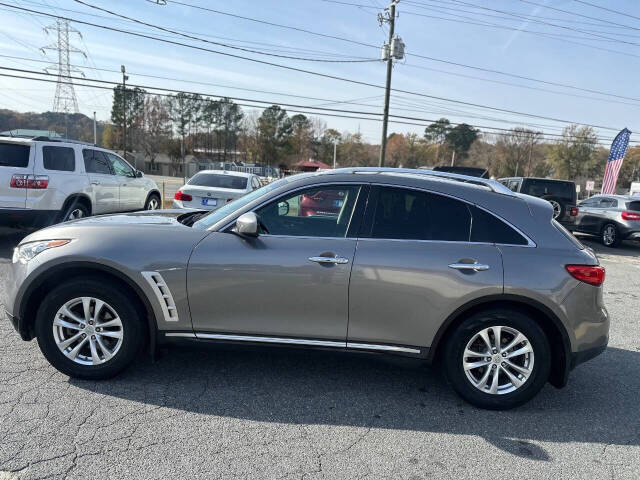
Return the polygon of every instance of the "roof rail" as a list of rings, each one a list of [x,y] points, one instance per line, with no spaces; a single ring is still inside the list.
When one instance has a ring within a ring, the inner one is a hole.
[[[344,168],[329,170],[323,170],[321,174],[358,173],[377,173],[382,174],[386,173],[397,174],[408,174],[432,177],[477,185],[485,187],[493,192],[511,196],[515,196],[514,192],[504,185],[495,180],[452,173],[428,170],[424,170],[400,168],[376,167],[353,167],[351,168]]]
[[[31,140],[36,141],[59,142],[79,144],[95,146],[95,144],[78,140],[65,138],[52,138],[45,136],[39,136],[35,137],[32,137]]]

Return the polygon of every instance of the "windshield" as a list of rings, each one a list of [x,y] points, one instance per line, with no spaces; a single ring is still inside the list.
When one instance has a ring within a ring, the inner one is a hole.
[[[292,177],[291,177],[281,179],[251,192],[233,201],[228,203],[200,219],[193,224],[193,228],[204,230],[210,227],[235,211],[240,209],[254,200],[270,192],[291,181]]]
[[[242,190],[246,189],[248,178],[240,176],[225,174],[198,173],[186,183],[191,186],[197,186],[222,188]]]

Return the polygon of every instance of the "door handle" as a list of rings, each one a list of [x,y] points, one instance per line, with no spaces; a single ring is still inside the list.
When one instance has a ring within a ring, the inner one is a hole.
[[[91,185],[100,185],[100,182],[98,181],[91,181]]]
[[[448,267],[453,269],[460,270],[485,271],[490,269],[489,265],[484,264],[471,263],[453,263],[448,265]]]
[[[346,264],[350,261],[346,258],[342,257],[332,257],[318,256],[314,256],[307,259],[312,262],[324,264]]]

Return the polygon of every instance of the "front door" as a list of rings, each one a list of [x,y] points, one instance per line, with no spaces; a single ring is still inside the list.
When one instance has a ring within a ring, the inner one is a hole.
[[[103,151],[86,148],[83,151],[83,155],[85,170],[88,176],[91,190],[93,194],[94,204],[93,214],[99,214],[110,213],[119,211],[119,180],[114,174],[109,161]]]
[[[373,187],[368,204],[361,238],[359,239],[350,284],[348,343],[353,344],[429,347],[436,333],[446,318],[460,306],[478,297],[503,293],[503,274],[501,256],[490,235],[500,229],[492,224],[483,228],[479,225],[498,219],[475,207],[451,198],[423,191],[392,187]],[[478,231],[472,235],[471,220]],[[415,348],[416,354],[423,348]]]
[[[322,341],[341,344],[346,340],[348,314],[348,286],[356,243],[354,236],[360,219],[353,213],[361,188],[358,184],[348,184],[301,189],[285,195],[256,210],[261,223],[261,234],[255,239],[242,238],[232,232],[215,232],[204,239],[194,250],[188,267],[187,284],[194,331],[215,338],[212,334],[237,335],[243,340],[250,336],[264,336],[263,341],[301,342],[322,345]],[[305,205],[321,203],[330,198],[329,207],[321,210],[305,209]]]
[[[112,167],[119,181],[120,189],[120,211],[130,211],[143,209],[146,199],[144,181],[136,176],[136,172],[125,160],[114,154],[110,153],[106,153],[112,165]]]

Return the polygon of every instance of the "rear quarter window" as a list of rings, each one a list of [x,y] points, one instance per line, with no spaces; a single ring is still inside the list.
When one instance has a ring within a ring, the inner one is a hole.
[[[30,146],[10,143],[0,143],[0,167],[5,166],[11,167],[24,168],[28,166],[29,162]]]
[[[528,245],[528,240],[510,226],[495,216],[475,206],[470,207],[472,215],[471,237],[471,242],[493,243],[509,245]]]
[[[640,201],[632,201],[627,203],[627,209],[632,211],[636,211],[640,212]]]
[[[75,169],[75,152],[73,148],[52,146],[45,146],[42,148],[43,154],[43,165],[46,170],[63,171],[73,172]]]

